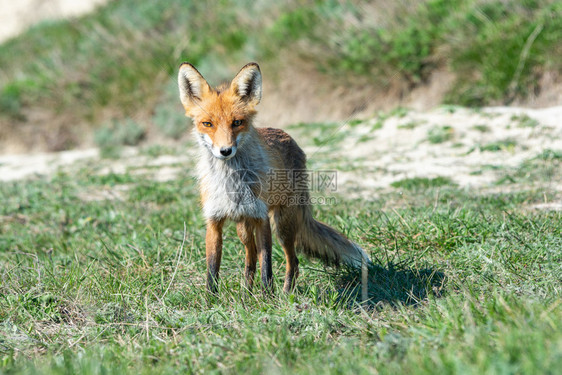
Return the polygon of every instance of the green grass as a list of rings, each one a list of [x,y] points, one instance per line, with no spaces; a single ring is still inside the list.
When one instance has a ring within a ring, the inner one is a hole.
[[[320,150],[324,147],[336,146],[342,142],[345,139],[346,133],[343,129],[346,125],[346,123],[328,122],[323,123],[301,123],[293,124],[288,127],[289,130],[294,130],[302,133],[304,138],[306,138],[306,142],[309,142]]]
[[[306,42],[295,46],[306,57],[317,61],[320,70],[344,75],[352,74],[376,79],[377,84],[390,82],[389,77],[398,78],[412,87],[424,83],[436,69],[446,66],[458,77],[445,99],[445,103],[475,106],[498,101],[508,103],[519,97],[524,97],[538,89],[537,78],[546,69],[560,70],[561,66],[556,54],[561,52],[562,22],[562,9],[559,3],[548,0],[530,1],[430,0],[409,3],[368,11],[361,2],[339,3],[320,1],[284,14],[273,27],[277,35],[284,35],[287,41],[300,40]],[[291,31],[298,28],[298,34]]]
[[[527,127],[530,128],[534,128],[538,126],[539,122],[536,120],[532,118],[527,115],[520,115],[522,116],[513,115],[510,120],[517,122],[517,126],[523,128]]]
[[[526,160],[518,166],[514,168],[509,168],[498,178],[497,185],[506,184],[519,183],[540,185],[546,183],[550,183],[556,186],[562,179],[562,151],[558,151],[549,149],[545,149],[544,151],[532,158]]]
[[[484,124],[473,125],[472,129],[476,130],[482,133],[487,133],[491,131],[490,127],[488,125]]]
[[[403,129],[410,130],[414,129],[422,123],[419,121],[410,121],[408,122],[403,124],[397,125],[398,129]]]
[[[435,144],[443,143],[449,141],[453,139],[455,134],[454,132],[454,128],[450,126],[446,125],[447,126],[436,126],[432,128],[428,131],[427,139],[430,143]]]
[[[562,8],[558,2],[546,1],[503,2],[499,1],[479,2],[461,1],[463,12],[456,15],[454,36],[449,35],[450,41],[461,37],[465,42],[452,45],[451,67],[459,74],[459,78],[446,100],[452,103],[475,106],[494,101],[510,103],[517,97],[523,97],[539,89],[536,80],[542,69],[560,65],[552,60],[551,52],[561,50],[562,44],[553,41],[559,40],[562,33],[562,25],[561,20]]]
[[[0,184],[0,348],[0,373],[90,374],[111,373],[306,373],[556,373],[562,364],[562,312],[560,278],[562,274],[562,212],[530,210],[531,205],[561,198],[557,192],[548,188],[548,181],[556,181],[560,174],[548,175],[546,166],[556,169],[561,159],[559,152],[548,150],[520,166],[544,174],[535,183],[509,193],[488,193],[459,188],[446,179],[401,180],[402,191],[382,193],[368,201],[338,197],[338,205],[316,207],[316,217],[334,226],[366,248],[375,265],[370,269],[369,302],[365,307],[358,303],[359,286],[355,273],[328,268],[301,256],[301,272],[295,292],[289,295],[280,294],[284,270],[284,256],[278,244],[274,245],[274,275],[277,293],[268,297],[247,293],[243,286],[243,250],[231,225],[226,229],[219,297],[206,294],[204,287],[205,268],[204,229],[194,179],[187,173],[163,184],[138,173],[98,175],[95,167],[86,165],[72,174],[59,173],[50,178]],[[93,192],[113,189],[121,193],[114,199],[92,200]],[[531,181],[522,174],[519,183]]]
[[[408,190],[425,189],[434,188],[444,186],[453,186],[457,185],[449,178],[440,176],[439,177],[431,178],[420,177],[408,178],[393,182],[391,186],[396,188],[400,188]]]
[[[515,140],[511,139],[504,139],[506,140],[502,140],[478,146],[481,152],[482,151],[494,152],[505,151],[512,151],[518,143]]]

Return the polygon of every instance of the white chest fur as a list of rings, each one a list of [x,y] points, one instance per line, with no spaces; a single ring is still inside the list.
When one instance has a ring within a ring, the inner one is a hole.
[[[267,156],[259,143],[253,144],[246,142],[238,148],[238,151],[235,156],[228,160],[221,160],[213,156],[208,147],[201,145],[202,156],[198,163],[198,174],[201,192],[204,199],[203,212],[206,219],[221,219],[225,218],[237,221],[243,218],[259,218],[263,219],[267,217],[268,209],[266,204],[260,196],[262,189],[265,185],[265,180],[269,167]]]

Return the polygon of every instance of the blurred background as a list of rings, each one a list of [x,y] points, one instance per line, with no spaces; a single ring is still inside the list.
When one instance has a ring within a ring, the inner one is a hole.
[[[213,86],[229,79],[248,61],[260,63],[264,79],[264,96],[257,125],[280,127],[297,122],[338,121],[372,116],[375,111],[406,107],[424,111],[443,104],[476,107],[495,105],[546,107],[562,104],[562,2],[551,0],[487,0],[317,1],[225,0],[214,2],[167,0],[154,1],[144,0],[28,0],[16,2],[2,0],[0,6],[0,153],[56,151],[118,142],[129,146],[145,142],[170,142],[187,137],[189,122],[184,116],[177,94],[176,74],[180,61],[192,62]]]

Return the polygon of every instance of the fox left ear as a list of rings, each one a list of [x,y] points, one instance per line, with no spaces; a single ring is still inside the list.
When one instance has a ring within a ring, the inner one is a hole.
[[[178,76],[178,84],[180,96],[180,99],[185,109],[187,114],[191,113],[192,108],[196,106],[211,90],[210,86],[207,82],[194,66],[185,62],[180,65]]]
[[[256,105],[261,101],[262,91],[262,79],[260,69],[257,63],[249,63],[241,69],[232,81],[231,87],[236,94],[244,101],[252,103]]]

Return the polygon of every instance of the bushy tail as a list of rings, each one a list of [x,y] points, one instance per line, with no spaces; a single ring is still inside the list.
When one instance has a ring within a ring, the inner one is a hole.
[[[325,263],[337,265],[344,264],[356,269],[361,270],[361,299],[364,304],[368,299],[368,267],[373,264],[364,250],[356,244],[349,240],[342,234],[325,224],[315,220],[307,206],[304,212],[304,225],[300,228],[298,236],[297,243],[304,253],[310,256],[322,259]]]
[[[359,269],[366,264],[370,266],[371,262],[365,251],[360,247],[346,238],[345,236],[327,225],[314,219],[309,209],[306,209],[304,216],[304,222],[298,233],[297,243],[304,253],[310,256],[321,259],[327,264],[337,265],[344,264],[353,268]]]

